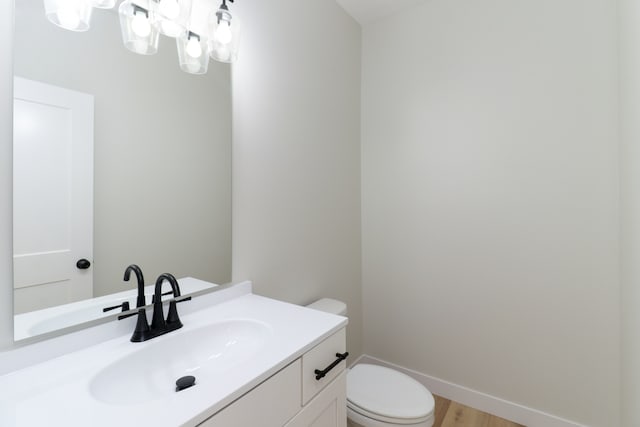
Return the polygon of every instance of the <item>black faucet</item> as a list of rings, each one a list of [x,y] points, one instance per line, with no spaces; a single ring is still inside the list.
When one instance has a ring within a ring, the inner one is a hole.
[[[137,281],[137,288],[138,292],[136,306],[137,308],[144,307],[146,303],[144,292],[144,279],[142,271],[140,267],[136,264],[132,264],[127,267],[124,274],[124,281],[129,281],[131,272],[132,271],[135,273]]]
[[[138,309],[137,313],[138,317],[136,326],[133,334],[131,338],[131,342],[142,342],[181,328],[183,325],[179,318],[176,306],[178,302],[189,301],[191,297],[184,298],[177,300],[182,295],[177,281],[173,275],[166,273],[159,276],[155,285],[152,323],[149,325],[146,314],[146,310],[142,307]],[[170,301],[168,315],[164,318],[162,303],[162,286],[165,281],[168,281],[172,289],[173,297]],[[120,315],[119,320],[136,314]]]
[[[178,316],[176,305],[176,299],[182,295],[177,281],[174,276],[168,273],[166,273],[159,276],[155,284],[154,296],[153,313],[151,328],[153,330],[162,330],[171,327],[171,330],[178,329],[183,326]],[[166,320],[165,321],[162,305],[162,286],[165,280],[168,281],[172,289],[173,298],[170,302],[169,312]]]

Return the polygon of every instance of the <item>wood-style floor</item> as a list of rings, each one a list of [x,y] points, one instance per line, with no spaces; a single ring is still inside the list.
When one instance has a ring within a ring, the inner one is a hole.
[[[435,395],[435,421],[433,427],[525,427],[518,424],[500,418],[443,398]]]

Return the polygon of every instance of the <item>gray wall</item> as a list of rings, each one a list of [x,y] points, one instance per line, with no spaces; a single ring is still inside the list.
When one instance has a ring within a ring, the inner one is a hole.
[[[137,263],[142,267],[149,283],[164,271],[180,276],[191,276],[218,283],[231,281],[231,107],[230,66],[211,61],[208,75],[195,76],[182,72],[178,65],[175,41],[162,36],[158,55],[140,56],[126,50],[122,43],[117,12],[94,10],[91,29],[85,33],[75,33],[57,28],[44,17],[41,0],[24,0],[19,2],[16,14],[15,75],[93,94],[95,98],[95,205],[94,295],[98,296],[133,287],[121,280],[126,265]]]
[[[622,170],[622,294],[622,423],[623,427],[635,427],[640,425],[640,412],[637,407],[640,396],[640,285],[640,264],[638,260],[640,255],[640,121],[640,30],[637,24],[640,19],[640,3],[634,0],[621,0],[620,5],[621,75],[621,148]]]
[[[335,2],[323,0],[276,0],[267,2],[237,2],[233,7],[243,19],[243,35],[240,58],[233,68],[233,131],[234,135],[233,174],[234,213],[233,240],[233,280],[252,279],[257,293],[296,303],[308,303],[319,297],[331,297],[345,300],[349,310],[348,346],[354,357],[361,351],[360,200],[360,28]]]
[[[491,0],[432,0],[394,16],[363,27],[363,125],[362,164],[364,352],[459,385],[592,426],[619,426],[620,378],[620,352],[619,249],[616,3],[605,0],[533,1]]]

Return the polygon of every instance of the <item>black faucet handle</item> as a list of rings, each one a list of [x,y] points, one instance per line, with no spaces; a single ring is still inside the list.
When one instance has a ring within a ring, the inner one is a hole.
[[[138,317],[135,329],[133,334],[131,338],[131,342],[142,342],[154,337],[153,336],[153,333],[150,328],[147,318],[146,314],[146,310],[144,308],[140,308],[137,313]]]
[[[177,329],[183,326],[180,320],[177,310],[177,301],[174,299],[170,301],[169,309],[166,321],[167,326],[173,329]]]
[[[121,312],[125,312],[130,310],[130,305],[128,301],[126,301],[121,304],[109,307],[103,308],[103,312],[106,312],[120,308],[122,308]]]

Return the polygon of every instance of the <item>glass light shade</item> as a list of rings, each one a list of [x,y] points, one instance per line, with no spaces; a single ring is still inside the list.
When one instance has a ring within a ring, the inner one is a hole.
[[[157,29],[153,24],[153,14],[147,9],[138,5],[136,1],[126,0],[119,6],[119,12],[122,36],[125,47],[133,52],[144,55],[151,55],[157,53],[159,40],[159,33]]]
[[[221,62],[232,63],[237,60],[240,38],[240,23],[237,17],[233,16],[226,8],[222,8],[211,14],[209,22],[209,50],[211,58]]]
[[[87,31],[90,27],[90,23],[92,11],[91,0],[44,0],[45,14],[48,20],[59,27],[76,32]]]
[[[97,8],[106,9],[110,9],[114,7],[116,3],[116,0],[91,0],[91,3],[93,7]]]
[[[180,66],[183,71],[193,74],[204,74],[208,71],[209,58],[207,41],[198,35],[188,31],[176,39]]]
[[[153,0],[155,4],[154,10],[156,18],[156,25],[161,34],[171,37],[177,38],[186,31],[191,14],[192,4],[192,0]]]

